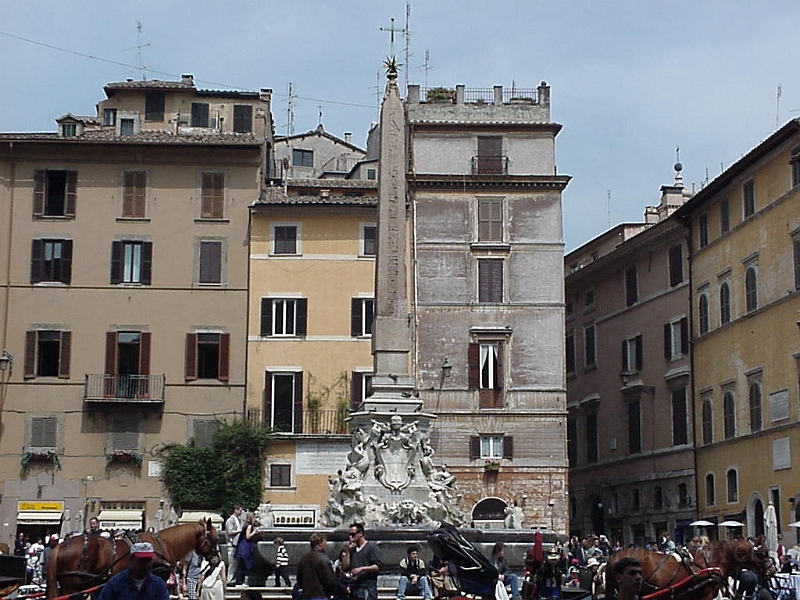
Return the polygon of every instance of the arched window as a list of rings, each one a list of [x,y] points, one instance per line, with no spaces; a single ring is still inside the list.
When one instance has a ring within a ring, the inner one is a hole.
[[[640,493],[638,489],[632,489],[632,510],[637,511],[641,509]]]
[[[712,402],[710,398],[703,399],[702,408],[702,443],[707,446],[713,442],[713,421]]]
[[[705,479],[706,489],[706,506],[715,506],[715,479],[712,473],[707,474]]]
[[[735,406],[733,391],[726,391],[723,400],[723,414],[724,436],[725,439],[730,439],[736,436]]]
[[[753,266],[747,268],[745,275],[745,288],[746,310],[747,314],[754,311],[758,308],[757,279],[757,272],[755,267]]]
[[[730,288],[728,282],[723,282],[720,287],[719,295],[720,297],[720,322],[722,326],[730,322],[731,318],[731,301]]]
[[[734,503],[738,502],[738,475],[736,469],[731,469],[727,471],[726,480],[727,478],[727,503]]]
[[[750,381],[749,396],[750,426],[751,433],[759,432],[762,428],[762,402],[761,385],[759,380],[754,379]]]
[[[710,328],[708,295],[704,293],[699,296],[699,304],[698,308],[699,318],[699,333],[702,335],[708,332]]]

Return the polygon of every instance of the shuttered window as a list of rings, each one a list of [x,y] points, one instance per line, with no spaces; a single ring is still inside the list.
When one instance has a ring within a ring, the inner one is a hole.
[[[191,127],[198,127],[207,128],[209,123],[209,103],[192,103],[191,108]]]
[[[122,216],[128,218],[144,218],[146,215],[146,188],[147,176],[145,171],[126,171],[123,175],[123,199]]]
[[[140,241],[113,241],[112,248],[110,284],[131,283],[146,285],[150,285],[152,276],[152,242]]]
[[[498,303],[503,302],[503,273],[504,263],[503,259],[480,259],[478,262],[478,301],[481,303]]]
[[[276,431],[282,432],[303,433],[303,384],[302,373],[275,373],[267,371],[265,374],[264,405],[267,425]]]
[[[33,417],[31,420],[31,427],[30,446],[36,448],[53,448],[57,447],[58,423],[57,417],[49,416],[47,417]]]
[[[503,209],[501,200],[478,199],[478,241],[503,241]]]
[[[233,110],[233,131],[236,133],[252,133],[252,121],[253,107],[250,105],[234,105]]]
[[[114,451],[139,451],[139,420],[137,416],[133,414],[110,414],[110,427],[111,449]]]
[[[374,314],[374,299],[370,298],[351,298],[351,336],[355,337],[362,336],[367,336],[372,334]]]
[[[201,241],[199,247],[199,265],[198,282],[202,284],[218,284],[222,283],[222,241]]]
[[[70,375],[71,332],[54,330],[38,330],[26,332],[26,339],[24,377],[28,379],[39,377],[58,377],[64,379],[68,379]]]
[[[202,180],[201,203],[201,218],[208,219],[222,219],[224,216],[224,193],[225,177],[223,173],[202,173]]]
[[[36,170],[34,176],[33,217],[75,217],[77,192],[77,171],[53,170]]]
[[[67,284],[71,284],[71,270],[73,241],[61,239],[33,239],[32,243],[31,258],[31,270],[30,279],[31,283],[50,282],[57,282]]]
[[[222,381],[229,381],[230,343],[230,333],[190,333],[186,335],[185,370],[185,380],[206,379],[216,379]]]

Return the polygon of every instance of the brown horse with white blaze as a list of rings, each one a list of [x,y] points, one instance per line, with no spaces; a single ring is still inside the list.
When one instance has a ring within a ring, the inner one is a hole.
[[[110,539],[98,536],[84,534],[70,538],[54,548],[48,561],[47,572],[47,600],[70,594],[102,584],[112,576],[127,568],[130,560],[130,541],[126,539]],[[137,534],[139,541],[151,543],[156,553],[152,571],[166,580],[178,561],[182,559],[192,550],[207,558],[217,552],[217,533],[210,520],[193,524],[184,524],[164,529],[156,533],[141,532]]]

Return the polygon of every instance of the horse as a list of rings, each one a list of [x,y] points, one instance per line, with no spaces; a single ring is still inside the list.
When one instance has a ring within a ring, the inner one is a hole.
[[[674,553],[670,554],[637,548],[629,548],[617,552],[610,558],[606,570],[606,598],[617,591],[613,576],[613,564],[625,557],[632,557],[639,561],[642,567],[642,597],[657,593],[657,597],[666,596],[675,599],[710,600],[715,597],[724,584],[723,576],[719,568],[706,564],[698,564],[690,554]]]
[[[47,571],[47,599],[51,600],[61,595],[72,594],[104,583],[112,576],[127,568],[130,560],[130,548],[132,541],[124,537],[111,539],[84,533],[64,541],[54,548],[48,560]],[[166,580],[178,561],[194,550],[206,559],[218,551],[216,530],[209,519],[195,524],[184,524],[166,528],[156,533],[142,532],[135,534],[139,541],[151,543],[156,553],[153,572]]]
[[[758,577],[760,584],[764,587],[769,587],[768,581],[770,568],[774,570],[767,552],[758,545],[754,547],[748,540],[724,540],[711,542],[708,546],[697,549],[694,554],[694,562],[704,567],[715,567],[719,568],[726,583],[729,577],[737,579],[741,569],[747,569],[754,572]]]

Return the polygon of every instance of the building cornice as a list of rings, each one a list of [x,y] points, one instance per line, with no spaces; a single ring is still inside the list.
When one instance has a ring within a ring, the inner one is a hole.
[[[502,190],[563,191],[571,179],[571,176],[550,176],[528,175],[523,176],[493,175],[433,174],[409,174],[408,181],[410,188],[416,191],[429,189],[478,190],[482,189]]]

